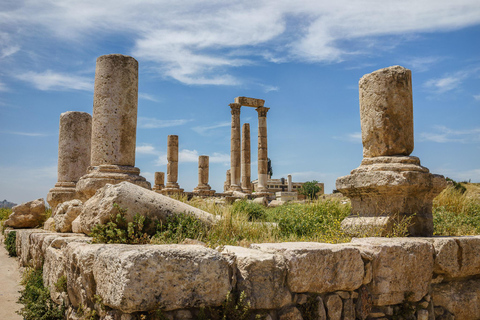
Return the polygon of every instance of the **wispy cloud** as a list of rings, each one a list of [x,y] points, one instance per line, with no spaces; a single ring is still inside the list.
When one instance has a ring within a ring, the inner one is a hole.
[[[416,72],[423,72],[429,70],[431,66],[436,64],[443,60],[444,58],[436,56],[428,56],[424,57],[411,57],[403,60],[403,62],[404,66],[415,71]]]
[[[360,132],[355,132],[351,133],[348,133],[341,136],[334,136],[333,139],[350,142],[357,143],[362,143],[362,133]]]
[[[59,73],[48,70],[41,73],[31,71],[20,74],[15,77],[18,79],[27,82],[31,84],[36,88],[43,91],[57,91],[72,90],[93,91],[93,82],[91,78],[69,74]]]
[[[441,94],[455,89],[459,87],[466,79],[476,74],[480,71],[480,67],[476,66],[474,67],[456,72],[455,73],[447,74],[439,78],[431,79],[424,83],[424,87],[428,89],[433,91],[433,92]]]
[[[43,137],[48,136],[48,134],[42,133],[23,132],[15,131],[4,131],[3,133],[7,134],[16,135],[24,136],[35,137]]]
[[[476,101],[480,101],[480,93],[479,95],[475,95],[473,96]]]
[[[164,128],[168,127],[181,126],[193,120],[190,119],[186,119],[166,120],[162,120],[154,118],[140,117],[138,117],[138,127],[143,129]]]
[[[198,151],[196,150],[183,149],[179,151],[178,161],[184,163],[193,163],[197,162],[200,155]],[[209,158],[209,163],[230,163],[230,155],[218,152],[214,152]],[[168,162],[166,153],[160,154],[155,163],[158,166],[166,165]]]
[[[192,129],[196,132],[203,135],[207,135],[212,130],[225,127],[229,127],[231,126],[231,122],[229,122],[225,121],[227,122],[222,122],[214,125],[208,126],[201,126],[193,127]]]
[[[131,36],[133,44],[132,54],[149,64],[163,76],[170,77],[186,84],[230,85],[242,82],[230,72],[236,67],[250,65],[260,57],[264,61],[278,63],[288,61],[335,62],[348,59],[353,55],[368,54],[382,47],[385,41],[373,41],[381,37],[459,29],[480,23],[480,6],[477,0],[427,0],[420,3],[416,0],[405,0],[400,3],[392,2],[381,6],[377,0],[356,1],[342,0],[325,2],[321,1],[300,0],[295,2],[272,0],[207,1],[187,0],[176,3],[171,1],[140,1],[110,0],[100,1],[88,0],[66,4],[60,0],[41,0],[16,3],[15,9],[0,12],[0,30],[9,37],[1,54],[13,54],[18,48],[15,37],[21,34],[13,32],[20,28],[34,30],[43,40],[46,36],[68,43],[82,44],[97,41],[116,33]],[[440,86],[447,88],[451,86],[446,79]],[[408,41],[409,37],[405,36],[399,41]],[[368,42],[371,46],[362,46]]]
[[[424,132],[420,133],[420,141],[430,141],[438,143],[447,143],[451,142],[462,143],[471,143],[480,142],[480,127],[467,130],[456,130],[448,128],[444,126],[434,126],[435,132]]]
[[[0,91],[4,92],[8,91],[8,89],[6,85],[2,82],[0,80]]]
[[[159,100],[153,96],[149,94],[145,93],[141,93],[141,91],[138,95],[139,99],[142,99],[151,101],[155,102],[159,102]]]
[[[155,147],[149,144],[142,144],[136,146],[136,153],[139,154],[158,154],[158,152],[155,148]]]

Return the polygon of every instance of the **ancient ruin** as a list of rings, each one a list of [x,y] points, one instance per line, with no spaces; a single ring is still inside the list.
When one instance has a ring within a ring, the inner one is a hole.
[[[198,185],[193,191],[194,194],[201,196],[210,196],[215,194],[215,190],[211,190],[211,188],[209,184],[208,185],[209,179],[209,157],[204,155],[200,156],[199,155],[198,166],[198,181],[199,179]]]
[[[411,236],[433,236],[432,199],[446,187],[446,182],[443,176],[431,174],[427,168],[421,166],[418,158],[410,155],[414,148],[413,125],[413,112],[411,71],[399,66],[395,66],[376,71],[361,78],[359,84],[361,126],[364,157],[360,166],[352,171],[350,175],[338,178],[335,187],[343,194],[351,199],[353,213],[342,222],[343,229],[352,234],[377,233],[384,234],[391,230],[393,223],[399,219],[410,218],[412,223],[408,231]]]
[[[134,58],[118,54],[102,55],[97,60],[95,76],[91,148],[91,163],[85,175],[77,182],[76,190],[80,199],[85,200],[93,196],[97,190],[108,183],[114,184],[124,181],[128,181],[150,190],[151,186],[144,177],[140,176],[140,169],[135,167],[135,158],[138,88],[138,63]]]
[[[90,165],[91,149],[91,136],[92,118],[90,114],[83,112],[75,112],[71,111],[60,114],[58,151],[57,182],[54,187],[50,190],[47,196],[47,201],[53,210],[59,204],[74,199],[76,195],[76,183],[86,172]]]
[[[251,178],[251,155],[250,132],[250,127],[249,123],[244,123],[242,127],[242,139],[241,143],[242,147],[241,152],[241,185],[243,193],[252,193]]]
[[[168,160],[167,169],[167,182],[165,186],[160,193],[167,195],[171,195],[181,193],[184,191],[180,188],[177,182],[178,178],[178,145],[179,141],[178,139],[178,135],[169,135],[167,142],[167,162]]]
[[[226,179],[224,183],[224,193],[229,191],[230,190],[231,176],[231,172],[229,168],[226,172]]]
[[[165,186],[164,184],[165,178],[165,173],[163,172],[155,172],[154,179],[154,187],[151,189],[157,192],[161,191]]]

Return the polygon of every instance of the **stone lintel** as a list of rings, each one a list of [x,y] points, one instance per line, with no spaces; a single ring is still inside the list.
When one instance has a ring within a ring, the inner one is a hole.
[[[246,97],[236,97],[235,99],[235,103],[241,104],[242,106],[251,107],[260,107],[264,106],[265,100]]]

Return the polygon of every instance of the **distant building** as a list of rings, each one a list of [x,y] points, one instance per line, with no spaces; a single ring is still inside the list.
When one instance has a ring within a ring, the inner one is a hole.
[[[10,201],[4,200],[2,201],[0,201],[0,208],[11,208],[17,205],[17,204],[9,202]]]
[[[288,184],[287,179],[268,179],[267,182],[267,187],[269,192],[276,192],[287,191],[288,189]],[[292,182],[292,192],[298,192],[301,188],[303,186],[304,182]],[[324,193],[324,183],[318,183],[316,184],[320,187],[320,191],[317,193],[317,197],[319,195],[323,195]],[[258,184],[258,180],[253,180],[252,183],[253,191],[256,192],[256,189]]]

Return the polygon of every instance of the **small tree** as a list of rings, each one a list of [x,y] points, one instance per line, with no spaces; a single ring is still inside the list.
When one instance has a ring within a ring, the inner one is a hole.
[[[312,200],[316,198],[316,194],[321,190],[319,186],[317,185],[318,181],[314,180],[310,181],[308,181],[303,184],[299,191],[300,194],[305,195],[308,199]]]
[[[267,175],[270,177],[271,177],[273,176],[273,172],[271,160],[270,158],[266,158],[268,159],[267,163],[268,163]]]

